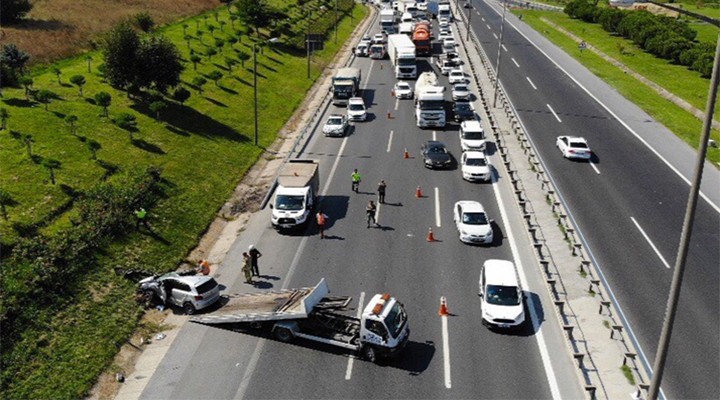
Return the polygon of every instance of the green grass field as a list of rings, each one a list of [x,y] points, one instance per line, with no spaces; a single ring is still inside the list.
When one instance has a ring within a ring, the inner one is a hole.
[[[571,19],[566,15],[561,13],[523,10],[523,21],[531,26],[580,62],[594,73],[614,87],[624,96],[635,103],[693,147],[697,147],[702,126],[701,121],[672,103],[662,98],[651,89],[591,52],[586,51],[581,54],[575,42],[540,19],[544,18],[566,29],[632,69],[663,87],[701,110],[705,110],[709,84],[709,79],[700,78],[699,74],[682,66],[675,65],[646,53],[634,46],[632,42],[619,37],[611,36],[598,25]],[[720,166],[720,149],[709,148],[707,158]],[[720,119],[720,104],[715,105],[715,120]],[[720,142],[720,132],[713,130],[711,137]]]
[[[185,105],[171,104],[158,121],[143,103],[133,101],[123,92],[115,90],[103,82],[97,68],[101,64],[102,54],[92,53],[91,73],[84,56],[56,63],[62,70],[61,81],[50,71],[37,70],[33,76],[35,89],[49,89],[59,96],[45,111],[43,106],[26,100],[23,89],[4,89],[1,106],[9,111],[8,129],[0,133],[0,187],[11,194],[16,205],[8,208],[9,221],[0,221],[0,235],[4,243],[12,243],[18,239],[18,227],[39,224],[41,232],[52,235],[67,227],[75,210],[61,212],[71,199],[68,193],[89,190],[115,167],[121,171],[155,165],[162,167],[169,189],[166,198],[149,211],[155,236],[132,232],[108,246],[98,255],[97,266],[75,282],[71,295],[34,316],[35,323],[11,349],[3,349],[3,357],[10,367],[2,370],[3,398],[78,398],[85,394],[136,326],[141,310],[133,301],[134,285],[114,275],[111,268],[118,266],[164,271],[172,270],[186,257],[244,174],[275,139],[279,130],[300,104],[309,88],[367,12],[364,7],[354,7],[352,18],[344,18],[339,25],[338,44],[328,39],[324,49],[315,53],[311,79],[307,79],[304,54],[277,44],[258,54],[259,148],[253,145],[253,89],[252,60],[228,70],[224,57],[237,58],[237,53],[226,43],[221,54],[203,58],[196,71],[190,62],[182,76],[183,84],[193,93]],[[186,60],[192,47],[199,54],[214,43],[206,24],[215,24],[214,38],[228,38],[231,23],[225,6],[217,10],[220,21],[226,22],[222,32],[212,12],[163,28],[162,33],[174,41]],[[111,94],[110,118],[124,111],[137,117],[138,129],[132,135],[111,123],[91,100],[101,90]],[[209,79],[202,94],[189,83],[196,77],[217,70],[223,74],[217,85]],[[36,161],[51,158],[60,162],[54,186],[49,181],[49,174]],[[85,75],[87,82],[80,97],[78,88],[69,85],[69,77],[76,74]],[[102,145],[96,156],[102,163],[93,162],[87,143],[92,140]],[[77,115],[77,136],[73,135],[64,120],[67,115]],[[252,53],[251,40],[245,35],[234,47]],[[24,136],[32,135],[32,158],[28,153]],[[183,23],[191,37],[189,48],[184,36]],[[286,6],[287,2],[276,0],[277,5]],[[197,27],[205,32],[201,39]]]

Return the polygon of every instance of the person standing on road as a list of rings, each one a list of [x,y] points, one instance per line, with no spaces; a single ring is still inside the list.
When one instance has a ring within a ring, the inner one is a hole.
[[[384,204],[385,202],[386,184],[384,180],[381,180],[378,185],[377,192],[378,190],[378,203],[380,204]]]
[[[361,181],[361,176],[356,168],[354,170],[351,176],[352,180],[352,191],[358,193],[359,184]]]
[[[319,230],[320,234],[320,238],[323,239],[325,238],[324,232],[326,221],[328,217],[327,215],[322,212],[320,209],[316,215],[316,220]]]
[[[258,260],[262,255],[259,251],[255,246],[251,244],[249,247],[249,255],[251,260],[252,274],[254,276],[260,276],[258,266]]]
[[[244,283],[253,284],[252,275],[252,269],[250,257],[248,253],[244,251],[243,256],[243,263],[242,270],[245,276],[246,282]]]
[[[375,203],[371,200],[367,206],[366,208],[367,218],[367,227],[369,228],[372,220],[372,224],[377,226],[376,217],[376,213],[377,209]]]

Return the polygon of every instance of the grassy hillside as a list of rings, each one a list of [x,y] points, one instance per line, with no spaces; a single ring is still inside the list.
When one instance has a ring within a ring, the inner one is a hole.
[[[265,48],[258,58],[259,146],[253,144],[252,59],[242,66],[237,50],[252,54],[251,36],[240,34],[240,42],[230,46],[228,40],[244,30],[237,21],[231,21],[226,7],[163,28],[161,33],[172,39],[188,61],[191,49],[203,57],[196,70],[189,62],[181,80],[193,94],[184,105],[167,100],[170,105],[157,120],[146,104],[106,85],[99,70],[103,55],[93,52],[56,63],[61,72],[60,79],[49,70],[35,72],[33,89],[46,89],[58,94],[45,111],[44,105],[26,99],[24,89],[5,89],[0,105],[9,111],[8,129],[0,132],[0,187],[11,195],[15,205],[8,207],[8,221],[0,220],[0,239],[6,248],[26,236],[63,236],[80,216],[74,206],[78,195],[90,191],[102,181],[119,183],[127,172],[152,166],[162,167],[163,197],[149,211],[152,232],[130,230],[116,233],[112,242],[103,244],[82,273],[61,284],[66,287],[62,296],[49,304],[28,304],[26,315],[13,326],[13,340],[4,339],[2,357],[2,392],[6,398],[81,398],[134,329],[141,309],[133,302],[134,285],[113,274],[115,265],[162,271],[173,270],[194,245],[235,186],[301,102],[310,86],[365,14],[366,8],[355,6],[351,18],[341,19],[338,45],[330,39],[313,57],[312,79],[306,79],[304,54],[282,44],[305,30],[302,10],[315,9],[313,26],[323,23],[318,1],[311,1],[301,9],[285,1],[275,0],[276,5],[287,10],[293,23],[277,43]],[[3,263],[2,286],[5,302],[26,298],[34,288],[26,288],[30,272]],[[123,112],[135,115],[138,129],[127,131],[110,122]],[[93,96],[102,90],[113,95],[107,119],[101,107],[94,104]],[[56,159],[60,166],[54,171],[56,183],[52,184],[42,160]],[[83,94],[69,82],[69,77],[80,73],[86,77]],[[201,93],[192,83],[200,75],[208,80]],[[69,115],[77,115],[76,134],[64,120]],[[223,74],[217,85],[208,77],[213,70]],[[97,162],[87,145],[98,142]],[[208,48],[217,48],[218,55],[205,55]],[[270,33],[264,31],[258,40],[265,43]],[[226,57],[238,63],[229,69]],[[226,41],[220,48],[214,39]]]

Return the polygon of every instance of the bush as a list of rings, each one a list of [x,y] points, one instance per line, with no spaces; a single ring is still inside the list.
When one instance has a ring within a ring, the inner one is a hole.
[[[627,13],[619,9],[615,8],[604,8],[599,11],[598,18],[597,22],[600,23],[604,30],[614,33],[617,32],[617,27]]]
[[[155,24],[153,19],[148,12],[142,12],[137,14],[136,14],[134,18],[135,24],[138,28],[144,32],[150,32]]]

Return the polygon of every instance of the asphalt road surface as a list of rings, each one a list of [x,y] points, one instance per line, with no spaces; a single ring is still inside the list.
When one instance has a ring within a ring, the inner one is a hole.
[[[345,350],[303,341],[287,344],[238,326],[185,325],[142,394],[142,398],[574,398],[582,396],[571,359],[554,316],[545,316],[543,310],[553,310],[530,246],[511,243],[513,222],[501,219],[500,184],[472,184],[462,180],[459,166],[442,172],[424,169],[418,150],[425,141],[434,138],[444,141],[457,159],[460,155],[460,144],[455,123],[443,130],[421,130],[415,126],[411,100],[396,101],[390,94],[395,81],[388,60],[357,59],[353,65],[362,69],[365,88],[362,95],[370,111],[369,121],[357,123],[347,138],[326,138],[316,131],[301,156],[321,161],[322,210],[329,216],[326,240],[321,240],[314,226],[296,233],[280,234],[271,229],[267,208],[255,215],[227,256],[218,279],[229,293],[312,286],[325,277],[333,294],[352,296],[356,311],[375,293],[390,293],[406,305],[411,332],[408,346],[400,357],[377,366],[354,357]],[[532,307],[537,319],[516,334],[494,333],[481,325],[477,280],[481,263],[488,258],[516,260],[526,280],[526,312]],[[460,244],[452,219],[452,205],[459,200],[480,200],[494,222],[495,241],[491,246],[477,247]],[[261,282],[253,288],[239,280],[239,256],[251,242],[265,254],[260,261]],[[365,209],[369,200],[376,200],[376,185],[382,178],[388,183],[386,202],[378,210],[378,227],[367,227]],[[447,296],[450,312],[447,330],[443,330],[438,311],[440,296]],[[357,168],[363,177],[358,194],[351,192],[351,172]],[[432,228],[437,243],[426,242],[428,228]],[[345,111],[330,105],[323,118],[330,113]],[[425,197],[415,198],[416,187],[420,186]],[[424,58],[420,60],[421,71],[430,68]],[[412,158],[402,159],[405,147]],[[517,228],[523,225],[517,214]]]
[[[526,37],[515,28],[524,25],[508,13],[508,20],[504,28],[500,71],[502,84],[588,247],[595,262],[601,269],[635,334],[645,358],[651,363],[656,351],[680,238],[690,185],[675,170],[691,179],[692,171],[687,165],[694,163],[695,155],[684,143],[673,149],[664,148],[662,143],[651,149],[627,128],[628,122],[641,137],[660,136],[648,116],[639,113],[626,120],[616,118],[623,113],[623,103],[601,104],[593,97],[600,98],[612,88],[595,86],[589,94],[564,71],[575,76],[585,73],[571,63],[557,64],[545,55],[554,51],[537,34]],[[717,207],[718,187],[717,170],[710,165],[706,171],[703,189],[707,196],[699,201],[687,259],[687,268],[663,383],[664,394],[672,398],[720,398],[720,315],[718,311],[720,287],[720,220]],[[475,1],[476,9],[470,23],[485,51],[494,60],[498,50],[501,15],[500,7],[495,2]],[[584,136],[595,154],[589,162],[575,162],[564,159],[555,147],[555,138],[562,135]],[[679,154],[684,156],[679,162],[671,161]],[[533,43],[541,43],[540,49]]]

